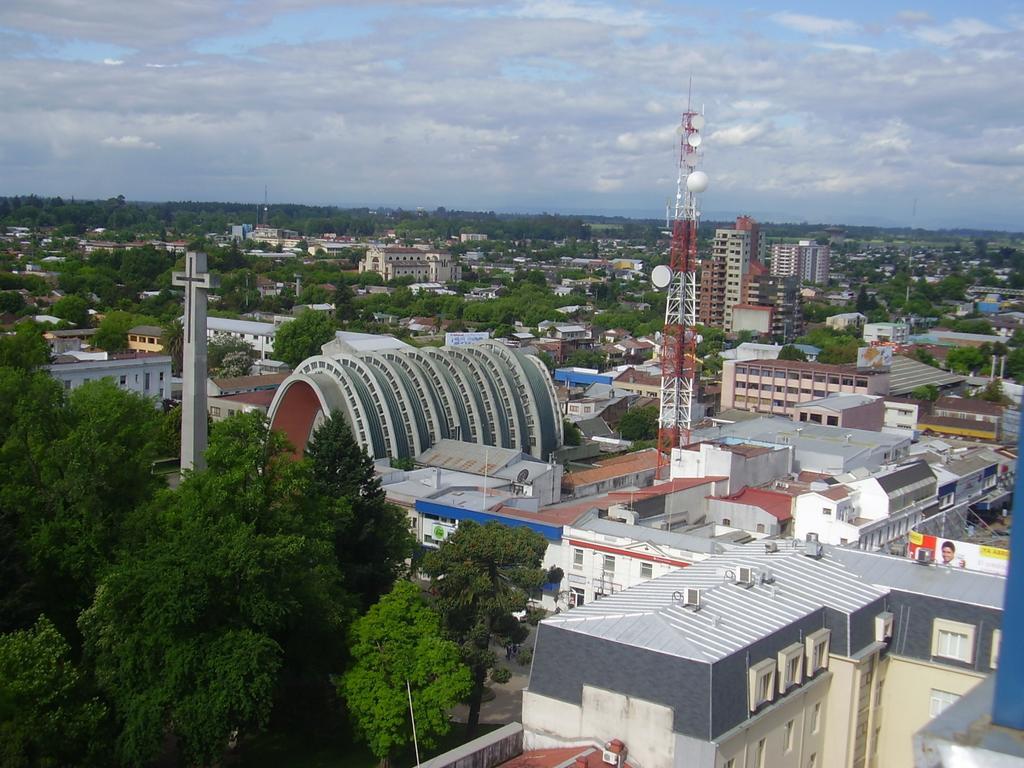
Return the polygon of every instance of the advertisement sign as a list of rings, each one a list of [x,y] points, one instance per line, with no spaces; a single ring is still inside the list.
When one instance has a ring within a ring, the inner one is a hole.
[[[424,539],[431,538],[436,544],[444,541],[455,532],[457,525],[424,518],[422,522],[423,527]]]
[[[883,370],[887,370],[891,367],[893,358],[893,347],[873,346],[871,347],[862,347],[858,349],[857,360],[857,369]]]
[[[1009,549],[982,545],[941,538],[911,530],[909,536],[908,557],[917,560],[917,551],[924,549],[932,551],[932,561],[938,565],[1005,576],[1008,569]]]
[[[445,346],[455,347],[462,346],[466,346],[488,339],[491,335],[486,331],[480,332],[447,332],[445,335]]]

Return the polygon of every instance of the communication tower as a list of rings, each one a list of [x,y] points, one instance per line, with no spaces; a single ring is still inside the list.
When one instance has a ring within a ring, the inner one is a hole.
[[[679,128],[680,141],[676,196],[666,213],[671,235],[670,264],[656,266],[652,271],[652,282],[656,288],[667,289],[665,320],[660,349],[661,377],[658,443],[660,477],[664,465],[670,462],[672,449],[688,443],[692,421],[693,405],[697,387],[696,331],[698,289],[697,284],[697,234],[700,213],[696,196],[708,187],[708,175],[698,168],[701,158],[702,131],[705,122],[704,116],[688,107],[682,116]]]

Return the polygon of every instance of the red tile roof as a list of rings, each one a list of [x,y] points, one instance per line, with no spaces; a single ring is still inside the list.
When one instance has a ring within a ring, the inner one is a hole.
[[[658,465],[658,452],[654,449],[646,451],[630,454],[601,462],[594,468],[567,473],[563,478],[563,487],[571,489],[613,478],[656,469]]]
[[[792,510],[793,500],[791,496],[780,492],[754,488],[744,488],[741,492],[725,497],[712,497],[741,504],[759,507],[780,521],[784,522],[792,518]]]

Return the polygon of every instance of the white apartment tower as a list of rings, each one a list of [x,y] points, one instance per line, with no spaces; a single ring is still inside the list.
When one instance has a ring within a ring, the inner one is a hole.
[[[779,276],[797,276],[803,283],[824,284],[828,281],[830,269],[830,246],[820,245],[810,240],[802,240],[797,243],[776,244],[772,246],[771,274]]]

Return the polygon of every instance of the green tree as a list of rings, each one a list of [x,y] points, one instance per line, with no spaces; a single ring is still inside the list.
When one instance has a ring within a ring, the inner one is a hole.
[[[261,413],[236,416],[214,425],[207,454],[208,470],[186,474],[179,490],[165,492],[147,510],[139,541],[125,550],[95,592],[95,600],[80,618],[87,656],[94,662],[98,682],[113,704],[120,729],[118,757],[128,764],[149,763],[162,753],[167,734],[173,734],[187,763],[218,763],[232,735],[250,733],[266,725],[284,671],[335,659],[331,650],[340,646],[349,609],[332,551],[326,512],[310,501],[307,463],[293,461],[285,438],[269,430]]]
[[[76,295],[67,295],[56,302],[52,307],[52,313],[56,316],[66,321],[79,328],[88,326],[89,322],[89,317],[88,312],[89,306],[85,299]]]
[[[406,512],[387,501],[379,479],[375,474],[372,459],[355,440],[343,413],[336,411],[314,433],[307,447],[306,454],[310,461],[312,476],[311,489],[319,504],[330,511],[334,551],[348,590],[360,600],[364,610],[390,590],[393,584],[405,571],[405,561],[412,555],[415,543],[409,531]]]
[[[274,344],[274,358],[287,363],[294,368],[305,359],[319,353],[322,345],[334,337],[335,329],[331,318],[325,313],[306,310],[295,319],[280,326],[276,332]]]
[[[577,446],[581,444],[582,440],[582,434],[580,429],[575,423],[568,420],[563,420],[563,444],[569,446]]]
[[[574,352],[569,355],[565,362],[566,366],[601,370],[606,365],[606,356],[601,352],[597,350],[586,350],[582,349]]]
[[[162,343],[164,352],[171,356],[172,372],[174,376],[181,376],[183,365],[184,339],[184,328],[180,319],[174,319],[163,326]]]
[[[701,374],[706,377],[713,378],[719,376],[722,370],[723,364],[723,359],[719,353],[713,353],[705,356],[701,361]]]
[[[118,352],[127,349],[127,339],[129,330],[143,321],[128,312],[120,311],[114,311],[107,314],[100,323],[93,338],[94,345],[108,352]]]
[[[490,647],[492,637],[521,641],[525,632],[513,614],[526,608],[529,593],[540,588],[544,582],[547,572],[540,566],[548,544],[542,535],[524,527],[509,527],[493,521],[482,526],[471,521],[463,521],[455,533],[444,542],[439,549],[426,555],[423,570],[429,576],[447,629],[460,647],[463,661],[469,668],[472,678],[467,730],[472,737],[478,724],[484,685],[489,670],[496,666],[497,659]]]
[[[0,313],[14,313],[18,312],[25,307],[25,302],[21,294],[14,291],[4,291],[0,293]]]
[[[973,373],[984,366],[988,363],[988,359],[982,351],[973,347],[958,347],[949,351],[946,357],[946,364],[949,369],[962,374],[968,375]]]
[[[367,743],[383,768],[413,739],[408,697],[411,692],[418,741],[428,748],[434,746],[437,738],[451,730],[447,711],[470,693],[470,671],[461,663],[458,645],[443,637],[438,616],[425,603],[418,588],[410,582],[399,581],[366,615],[355,622],[351,631],[352,666],[340,681],[339,691],[344,697],[358,736]]]
[[[623,439],[632,441],[641,440],[650,440],[657,437],[658,429],[659,410],[657,405],[651,405],[632,409],[623,415],[618,424],[618,429]]]
[[[779,350],[778,360],[807,361],[807,355],[800,349],[793,345],[786,345]]]
[[[51,621],[41,616],[32,628],[0,636],[0,764],[7,768],[68,765],[105,765],[100,756],[103,746],[101,730],[107,709],[100,700],[89,695],[82,676],[69,659],[70,647]]]
[[[39,326],[32,322],[22,322],[17,325],[14,334],[0,335],[0,367],[9,367],[28,370],[47,364],[50,358],[50,351]]]
[[[940,393],[938,387],[933,384],[928,384],[916,387],[911,391],[910,396],[915,399],[933,402],[938,399]]]
[[[914,357],[918,362],[935,367],[939,367],[936,359],[928,350],[922,347],[918,347],[914,352]]]
[[[1009,404],[1010,400],[1004,393],[1001,379],[992,379],[981,391],[977,396],[982,400],[1002,404]]]

